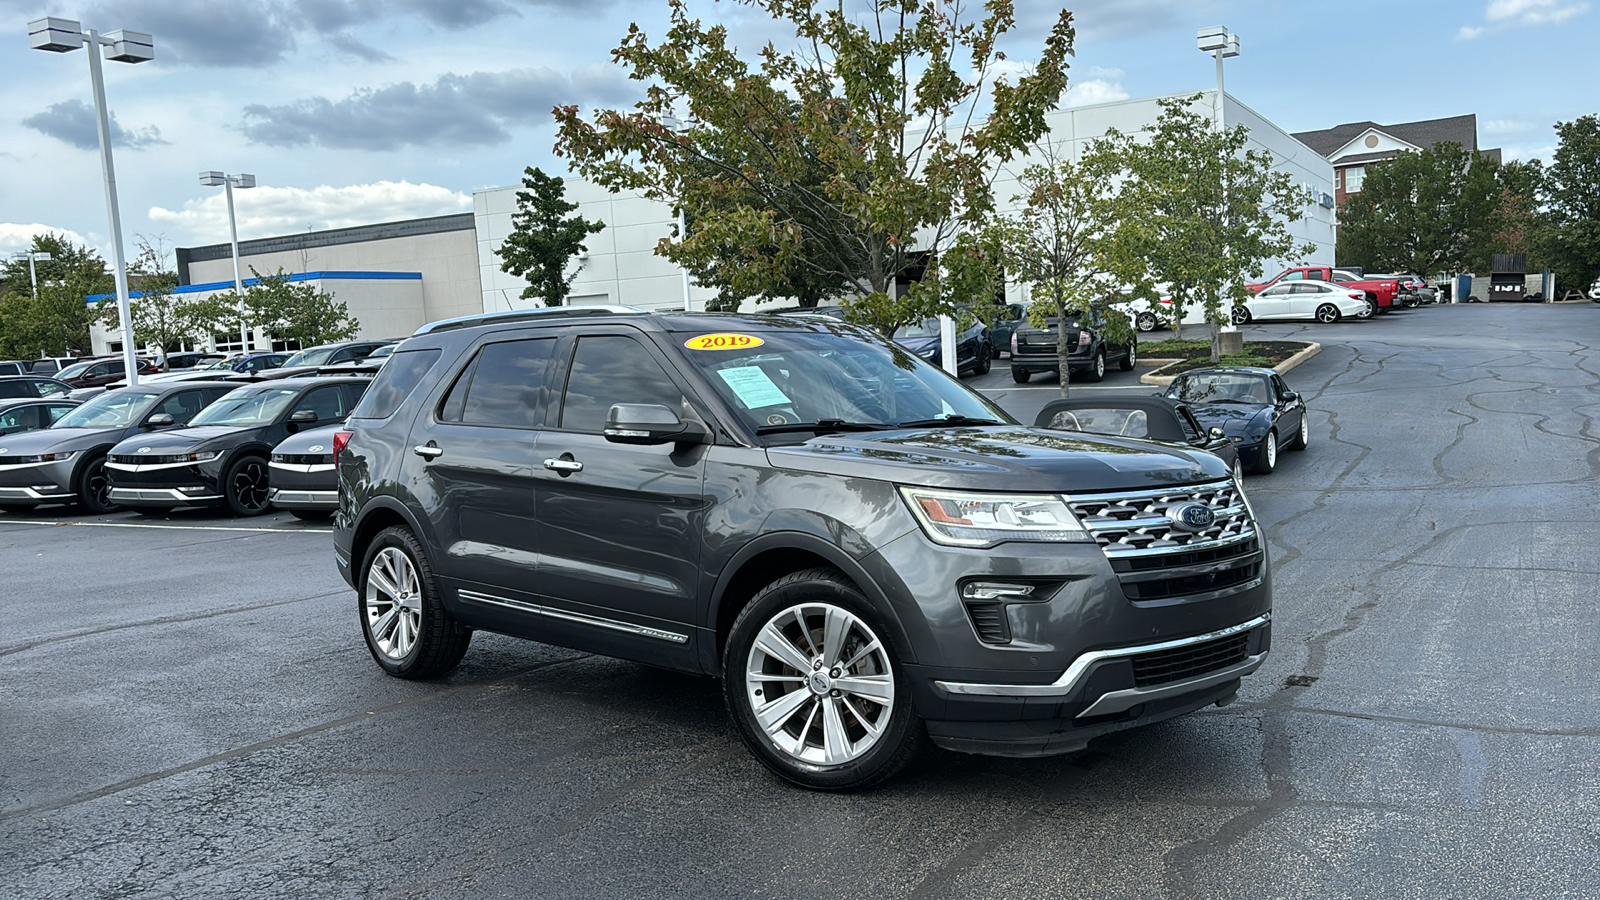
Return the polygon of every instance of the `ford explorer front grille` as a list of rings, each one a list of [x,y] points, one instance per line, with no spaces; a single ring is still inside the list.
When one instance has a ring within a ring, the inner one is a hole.
[[[1197,485],[1129,492],[1067,496],[1070,507],[1107,556],[1129,599],[1146,601],[1212,593],[1251,585],[1264,576],[1265,560],[1262,543],[1238,487],[1230,480]]]

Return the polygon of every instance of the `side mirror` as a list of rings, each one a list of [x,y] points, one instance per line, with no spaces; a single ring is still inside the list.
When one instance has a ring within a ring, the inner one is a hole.
[[[175,419],[171,414],[165,413],[154,413],[146,418],[142,424],[146,427],[154,428],[171,426],[175,424]]]
[[[293,424],[310,424],[318,421],[318,416],[314,411],[307,409],[304,409],[293,412],[287,421]]]
[[[608,411],[604,431],[607,440],[616,443],[643,445],[655,445],[667,443],[706,443],[710,435],[704,426],[697,422],[684,422],[675,411],[665,405],[621,403],[612,405]]]
[[[1300,400],[1300,395],[1294,391],[1286,391],[1281,395],[1281,399],[1291,403]]]
[[[1208,431],[1208,438],[1212,441],[1220,441],[1224,440],[1226,436],[1224,430],[1220,427],[1213,426]]]

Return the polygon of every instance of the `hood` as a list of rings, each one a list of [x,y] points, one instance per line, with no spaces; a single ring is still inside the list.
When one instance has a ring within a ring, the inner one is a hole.
[[[49,428],[0,437],[0,448],[6,456],[23,456],[83,450],[96,445],[116,440],[125,429],[118,428]]]
[[[197,450],[221,438],[232,438],[222,443],[230,446],[241,443],[257,430],[271,426],[256,425],[252,426],[200,426],[174,429],[167,431],[132,436],[113,447],[113,453],[120,455],[136,455],[142,448],[149,447],[148,454],[167,455]]]
[[[895,342],[908,351],[919,356],[939,349],[941,341],[939,337],[930,336],[928,337],[916,337],[894,338]]]
[[[1228,434],[1244,434],[1250,421],[1265,412],[1269,407],[1254,405],[1230,404],[1190,404],[1189,408],[1204,428],[1220,427]]]
[[[1229,477],[1228,467],[1211,454],[1137,440],[1076,434],[1013,425],[970,428],[910,429],[859,434],[825,435],[796,446],[769,447],[767,453],[773,467],[862,478],[905,484],[1009,492],[1081,492],[1154,488]]]
[[[314,454],[332,454],[333,435],[345,427],[342,422],[334,425],[318,427],[293,434],[277,444],[273,451],[275,453],[309,455]],[[322,449],[311,449],[318,446]]]

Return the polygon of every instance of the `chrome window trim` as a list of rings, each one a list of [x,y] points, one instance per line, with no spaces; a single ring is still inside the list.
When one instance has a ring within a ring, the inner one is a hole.
[[[952,694],[984,696],[1035,697],[1066,696],[1076,691],[1093,666],[1104,661],[1181,648],[1236,635],[1265,625],[1271,621],[1271,613],[1267,612],[1246,622],[1204,634],[1151,644],[1091,651],[1082,654],[1074,660],[1058,679],[1049,684],[1020,684],[935,681],[936,686]]]

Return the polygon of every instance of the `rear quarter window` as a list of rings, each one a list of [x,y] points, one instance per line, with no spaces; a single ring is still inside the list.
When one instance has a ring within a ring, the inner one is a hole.
[[[439,360],[441,352],[438,348],[396,352],[381,368],[370,387],[352,413],[352,418],[387,418],[393,414]]]

